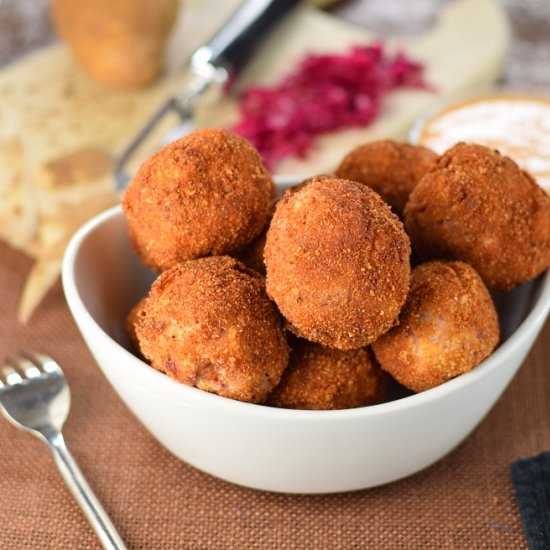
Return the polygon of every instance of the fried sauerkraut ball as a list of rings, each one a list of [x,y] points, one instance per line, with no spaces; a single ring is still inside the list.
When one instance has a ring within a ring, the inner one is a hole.
[[[144,311],[147,297],[143,297],[137,304],[136,303],[127,316],[125,324],[125,329],[129,339],[133,347],[137,351],[141,354],[139,340],[136,333],[136,326],[141,316],[144,315]]]
[[[459,143],[447,151],[415,187],[405,208],[405,224],[415,250],[426,258],[440,258],[466,261],[474,267],[489,288],[508,290],[537,276],[550,265],[550,198],[528,173],[523,171],[510,159],[484,146],[473,144]]]
[[[265,276],[266,273],[264,259],[264,251],[266,239],[267,229],[266,229],[242,251],[234,257],[236,258],[250,268]]]
[[[436,153],[424,146],[389,140],[382,140],[359,146],[346,155],[336,170],[336,176],[366,184],[382,196],[398,215],[402,215],[403,210],[411,192],[418,182],[431,167],[438,157]]]
[[[336,178],[322,177],[309,183],[298,191],[284,196],[278,204],[268,231],[265,252],[268,293],[289,323],[289,329],[297,335],[326,346],[346,350],[364,347],[392,326],[406,297],[408,288],[410,244],[402,224],[397,217],[375,192],[362,184]]]
[[[240,252],[233,256],[237,259],[249,267],[257,271],[265,276],[266,272],[264,258],[264,253],[267,231],[277,204],[281,197],[277,196],[273,200],[269,211],[267,217],[266,225],[262,233]],[[292,194],[308,184],[310,180],[306,180],[301,183],[287,188],[283,194]]]
[[[140,168],[124,194],[122,205],[127,217],[129,236],[136,250],[146,264],[156,270],[162,271],[182,261],[209,255],[230,254],[243,248],[260,234],[264,226],[272,198],[273,184],[259,154],[249,142],[237,135],[223,129],[203,129],[194,132],[166,146],[147,160]]]
[[[345,351],[328,348],[305,340],[298,340],[291,351],[289,364],[280,382],[268,399],[268,403],[277,407],[301,409],[324,410],[352,408],[376,404],[386,400],[388,381],[387,375],[376,363],[367,349],[361,349]]]
[[[262,402],[279,381],[288,361],[288,349],[282,320],[275,306],[266,296],[262,277],[233,258],[223,256],[187,261],[163,272],[152,285],[149,295],[134,318],[134,329],[141,352],[153,367],[180,382],[227,397],[250,402]]]
[[[404,386],[416,392],[427,390],[472,369],[493,352],[499,340],[499,326],[497,313],[488,291],[480,277],[472,267],[465,263],[452,261],[432,261],[415,267],[411,274],[411,288],[397,325],[372,344],[372,349],[381,366]]]

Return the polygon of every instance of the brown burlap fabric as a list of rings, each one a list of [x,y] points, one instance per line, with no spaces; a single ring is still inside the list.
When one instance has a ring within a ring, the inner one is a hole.
[[[412,477],[387,486],[349,494],[322,496],[295,496],[263,493],[237,487],[203,474],[170,455],[136,421],[102,377],[72,321],[59,284],[52,290],[25,328],[16,323],[16,308],[23,282],[31,266],[31,260],[0,243],[0,332],[1,354],[30,347],[51,354],[62,364],[72,389],[72,409],[64,431],[70,449],[128,545],[131,549],[316,549],[473,548],[520,549],[526,546],[509,476],[509,464],[519,457],[527,457],[550,448],[550,381],[547,371],[550,353],[550,322],[546,326],[517,377],[481,425],[460,447],[436,465]],[[64,485],[44,445],[0,418],[0,549],[91,549],[100,548],[96,538]],[[509,80],[549,86],[550,23],[546,0],[507,0],[515,29],[507,72]],[[0,7],[5,17],[0,23],[0,64],[13,57],[13,36],[20,36],[19,51],[34,47],[52,37],[47,25],[42,24],[45,0],[4,0]],[[26,28],[31,35],[17,34],[17,24],[35,22]],[[373,10],[375,2],[364,2]]]

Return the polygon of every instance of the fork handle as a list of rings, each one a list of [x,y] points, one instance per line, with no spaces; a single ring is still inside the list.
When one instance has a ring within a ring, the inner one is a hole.
[[[46,438],[46,439],[60,473],[80,506],[105,550],[123,550],[127,548],[110,519],[90,487],[67,447],[61,433],[57,432]]]

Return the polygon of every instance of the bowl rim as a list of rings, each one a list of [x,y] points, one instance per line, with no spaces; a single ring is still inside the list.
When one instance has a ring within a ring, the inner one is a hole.
[[[85,325],[90,338],[107,345],[114,345],[141,374],[143,381],[139,383],[134,377],[131,383],[146,386],[147,390],[162,393],[164,398],[175,401],[188,402],[210,408],[231,409],[235,412],[252,413],[256,416],[279,418],[291,418],[313,421],[337,421],[365,417],[373,417],[425,405],[430,402],[445,398],[445,396],[472,384],[500,366],[507,355],[522,347],[523,342],[529,338],[534,327],[542,326],[550,308],[550,269],[539,276],[541,287],[539,295],[531,310],[512,334],[491,355],[470,371],[428,390],[391,401],[375,405],[339,410],[304,410],[279,408],[244,402],[224,397],[180,383],[157,371],[133,354],[103,330],[85,306],[77,288],[75,277],[75,269],[79,253],[85,241],[108,222],[124,215],[120,203],[93,217],[74,233],[65,251],[62,268],[62,284],[67,303],[81,331]]]

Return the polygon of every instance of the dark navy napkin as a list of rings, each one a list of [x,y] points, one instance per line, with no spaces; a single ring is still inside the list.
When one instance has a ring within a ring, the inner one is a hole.
[[[520,513],[527,542],[530,550],[550,550],[550,452],[544,452],[532,458],[518,460],[511,464],[510,468],[512,481],[514,487],[516,500]]]

